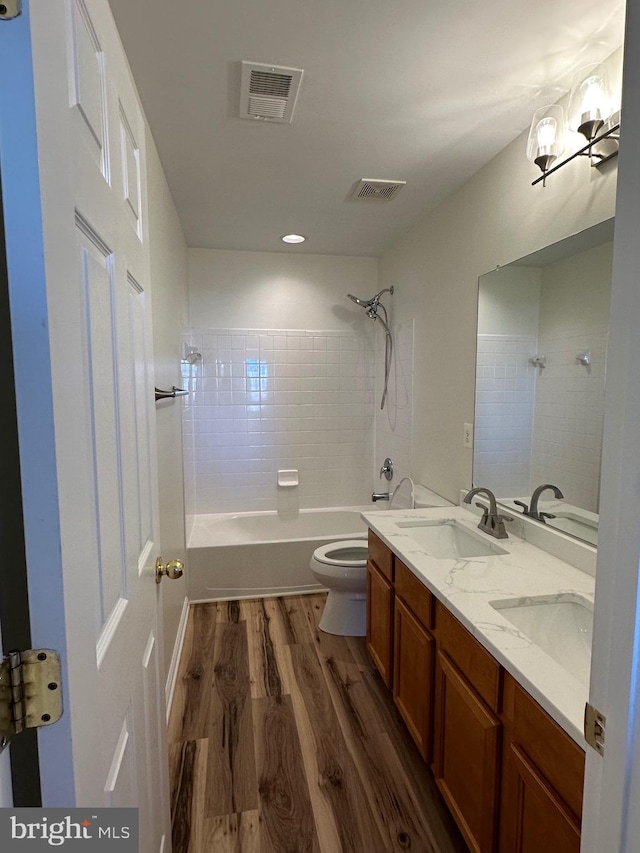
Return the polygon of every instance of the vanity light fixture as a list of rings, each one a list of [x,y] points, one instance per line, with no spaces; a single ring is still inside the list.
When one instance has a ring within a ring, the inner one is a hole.
[[[554,163],[564,148],[563,142],[566,125],[562,108],[557,104],[537,110],[533,118],[528,139],[527,154],[529,160],[539,166],[543,175],[532,182],[532,186],[542,181],[544,187],[547,176],[579,156],[588,156],[592,166],[599,166],[618,153],[620,118],[620,112],[614,110],[610,86],[606,69],[602,64],[594,64],[582,68],[575,74],[569,102],[568,119],[569,129],[584,136],[587,144],[559,163]]]
[[[295,234],[289,234],[281,237],[282,241],[288,244],[297,244],[305,242],[306,237],[301,235]]]
[[[530,129],[527,146],[527,155],[529,160],[537,165],[543,173],[542,179],[544,184],[547,173],[552,165],[564,151],[565,119],[563,107],[557,104],[553,104],[538,109],[534,114]]]

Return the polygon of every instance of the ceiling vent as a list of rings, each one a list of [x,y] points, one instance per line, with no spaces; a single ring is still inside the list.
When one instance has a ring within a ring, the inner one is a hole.
[[[242,61],[240,110],[240,117],[273,122],[290,123],[295,105],[303,73],[301,69],[274,66],[265,64]]]
[[[398,181],[375,179],[361,179],[356,185],[351,194],[352,198],[360,200],[385,201],[390,201],[397,195],[406,183],[406,181]]]

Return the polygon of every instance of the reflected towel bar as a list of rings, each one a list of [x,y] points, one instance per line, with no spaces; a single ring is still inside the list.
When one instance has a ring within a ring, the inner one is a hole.
[[[163,399],[174,398],[178,396],[183,396],[189,393],[187,390],[181,389],[173,385],[171,391],[165,391],[155,387],[155,401]]]

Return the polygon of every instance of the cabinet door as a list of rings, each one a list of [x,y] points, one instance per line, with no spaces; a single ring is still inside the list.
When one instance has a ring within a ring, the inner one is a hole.
[[[480,853],[494,853],[498,836],[496,832],[498,795],[501,724],[444,653],[438,651],[436,661],[434,756],[433,768],[436,781],[444,798],[471,850]]]
[[[522,749],[510,743],[505,753],[501,813],[500,850],[504,853],[538,853],[542,850],[549,850],[555,853],[580,853],[580,828],[577,820],[563,801]]]
[[[409,610],[401,599],[396,596],[394,616],[394,655],[393,692],[394,700],[421,754],[427,761],[431,759],[434,651],[435,641]]]
[[[392,683],[393,639],[393,587],[389,582],[377,569],[373,563],[369,562],[367,566],[367,648],[386,686],[390,688]]]

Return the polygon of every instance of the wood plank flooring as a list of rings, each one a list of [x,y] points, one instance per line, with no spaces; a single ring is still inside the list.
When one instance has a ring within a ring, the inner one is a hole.
[[[169,725],[173,853],[395,853],[466,853],[467,849],[368,655],[363,639],[336,637],[320,631],[318,625],[326,596],[312,595],[192,605]]]

